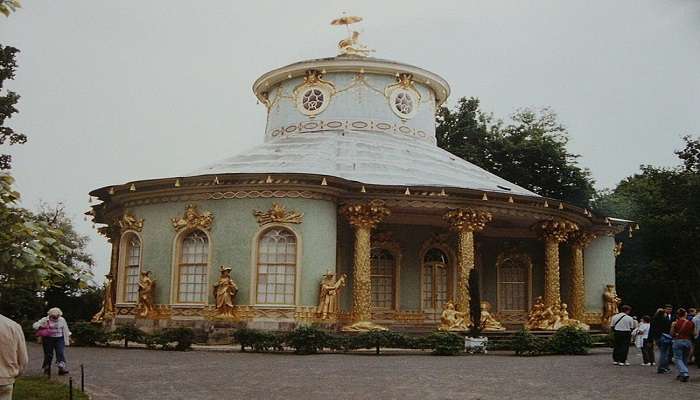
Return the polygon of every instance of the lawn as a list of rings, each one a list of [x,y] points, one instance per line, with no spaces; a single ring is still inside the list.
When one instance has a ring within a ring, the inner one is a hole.
[[[69,390],[68,386],[56,381],[50,380],[41,376],[20,377],[16,382],[14,388],[14,400],[64,400],[69,399]],[[73,389],[73,399],[78,400],[87,400],[90,398],[87,395],[79,391],[75,386]]]

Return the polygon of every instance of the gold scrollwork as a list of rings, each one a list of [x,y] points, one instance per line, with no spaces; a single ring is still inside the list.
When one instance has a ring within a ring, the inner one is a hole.
[[[125,210],[123,215],[118,219],[116,221],[116,226],[118,226],[121,231],[129,230],[133,230],[139,232],[143,230],[144,219],[137,218],[127,210]]]
[[[196,205],[191,204],[186,206],[183,217],[175,218],[171,219],[172,224],[176,231],[180,232],[186,229],[191,229],[198,228],[206,231],[210,230],[214,218],[211,212],[207,211],[200,213]]]
[[[256,218],[258,223],[261,225],[272,223],[287,223],[298,224],[302,223],[304,214],[296,211],[287,210],[285,206],[274,202],[269,210],[264,212],[260,210],[254,210],[253,214]]]

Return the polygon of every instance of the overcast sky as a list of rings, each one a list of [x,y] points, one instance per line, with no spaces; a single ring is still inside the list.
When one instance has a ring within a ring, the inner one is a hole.
[[[96,276],[100,278],[108,270],[109,246],[81,217],[88,206],[88,192],[97,187],[139,179],[177,176],[263,142],[266,109],[251,94],[252,81],[268,70],[303,59],[333,56],[345,30],[328,24],[343,11],[366,18],[359,26],[364,43],[376,50],[376,56],[414,64],[443,76],[452,86],[451,105],[461,96],[479,96],[484,109],[504,119],[519,107],[553,107],[571,135],[570,150],[581,155],[580,164],[590,169],[599,187],[610,187],[638,170],[641,163],[669,167],[678,163],[673,151],[682,147],[683,134],[700,135],[700,0],[505,1],[245,1],[78,1],[22,0],[23,8],[8,18],[0,17],[0,41],[19,48],[17,79],[6,86],[20,94],[19,113],[7,124],[29,135],[29,143],[13,148],[14,174],[26,208],[35,208],[40,200],[65,203],[80,232],[91,236],[90,250],[97,260]]]

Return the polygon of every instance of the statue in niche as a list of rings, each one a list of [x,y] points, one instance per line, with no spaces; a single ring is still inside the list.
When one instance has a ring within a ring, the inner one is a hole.
[[[104,276],[106,277],[104,287],[103,302],[102,307],[99,312],[94,315],[91,321],[96,323],[101,322],[105,320],[109,320],[113,319],[114,315],[114,305],[112,300],[113,282],[113,275],[110,273]]]
[[[137,308],[139,311],[138,315],[141,317],[146,317],[155,312],[154,297],[155,285],[155,281],[150,277],[151,271],[142,271],[140,274],[140,280],[138,284],[138,301]]]
[[[233,301],[238,290],[237,286],[230,275],[232,269],[229,267],[224,267],[223,264],[220,268],[220,276],[218,282],[214,286],[214,295],[216,302],[216,314],[220,316],[233,316],[234,312],[234,306]]]
[[[328,271],[323,276],[320,284],[319,303],[317,311],[319,318],[323,320],[331,318],[339,313],[339,305],[338,300],[341,288],[345,286],[347,277],[344,273],[336,281],[336,276],[334,272]]]
[[[491,308],[491,304],[487,301],[483,301],[480,303],[481,313],[481,323],[484,331],[502,331],[506,329],[490,312]]]
[[[621,303],[621,299],[617,295],[614,285],[608,284],[603,294],[604,304],[603,313],[601,323],[604,330],[609,327],[611,318],[619,312],[618,308]]]
[[[464,320],[468,313],[457,311],[452,301],[447,301],[443,307],[443,311],[441,315],[440,321],[440,325],[438,326],[438,330],[443,331],[468,331],[468,323]]]

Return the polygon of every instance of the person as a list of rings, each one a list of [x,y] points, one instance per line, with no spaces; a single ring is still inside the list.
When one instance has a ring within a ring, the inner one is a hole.
[[[613,332],[614,342],[613,359],[614,365],[625,366],[631,365],[627,361],[632,332],[635,328],[635,322],[630,315],[629,315],[632,309],[629,305],[624,305],[621,309],[623,310],[616,314],[611,318],[610,327]]]
[[[669,350],[671,346],[672,337],[670,335],[670,330],[671,322],[668,317],[669,314],[665,308],[659,308],[652,318],[649,337],[659,350],[659,354],[657,368],[657,373],[670,373],[670,368],[669,367],[670,361]]]
[[[671,330],[671,334],[673,338],[672,346],[675,363],[678,371],[677,379],[683,382],[689,382],[688,359],[692,346],[692,340],[694,333],[694,324],[686,319],[687,313],[685,309],[679,308],[676,313],[677,319],[672,323]]]
[[[696,354],[698,351],[696,340],[698,336],[695,332],[691,341],[693,344],[693,348],[690,353],[688,363],[689,366],[695,364],[699,366]],[[696,308],[688,308],[687,313],[687,320],[693,322],[697,312]]]
[[[59,308],[55,307],[48,310],[47,317],[42,318],[33,324],[33,329],[48,328],[48,336],[42,337],[42,342],[44,353],[44,358],[42,368],[45,374],[50,375],[51,363],[55,352],[59,375],[64,375],[70,373],[66,367],[65,348],[70,345],[70,337],[71,333],[66,321],[62,316],[62,312]]]
[[[635,343],[636,345],[641,351],[643,361],[642,366],[650,366],[655,365],[654,360],[654,356],[652,340],[649,338],[651,318],[647,315],[646,315],[641,318],[641,322],[636,330]]]
[[[694,347],[694,355],[696,366],[700,369],[700,312],[693,317],[692,321],[694,325],[694,334],[695,338]]]
[[[0,314],[0,400],[12,400],[14,383],[16,378],[22,373],[28,363],[28,356],[23,331],[19,324],[8,318]]]

